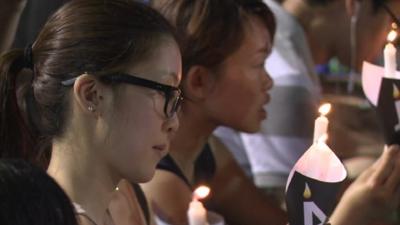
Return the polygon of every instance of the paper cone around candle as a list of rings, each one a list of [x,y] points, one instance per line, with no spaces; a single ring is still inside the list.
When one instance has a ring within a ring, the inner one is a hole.
[[[400,98],[399,94],[400,86],[400,73],[396,71],[396,76],[388,78],[383,76],[384,72],[384,68],[365,62],[364,62],[362,74],[362,84],[365,95],[375,109],[382,125],[386,144],[400,144]]]
[[[286,188],[286,201],[289,220],[289,225],[315,225],[323,223],[332,212],[336,201],[336,195],[341,183],[346,178],[347,173],[343,165],[334,153],[324,142],[312,145],[296,163],[289,176]]]
[[[364,93],[372,105],[377,106],[379,91],[381,87],[381,83],[383,76],[384,72],[383,68],[372,64],[367,62],[363,62],[362,75],[362,85]]]

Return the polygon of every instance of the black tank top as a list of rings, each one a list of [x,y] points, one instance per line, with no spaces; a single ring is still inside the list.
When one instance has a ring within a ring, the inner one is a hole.
[[[195,162],[194,175],[194,182],[192,185],[189,181],[185,176],[181,170],[170,155],[165,156],[159,163],[156,168],[168,171],[176,175],[184,181],[192,191],[197,185],[204,184],[208,184],[210,180],[211,180],[215,173],[216,167],[216,163],[210,147],[208,143],[207,143],[198,157]]]

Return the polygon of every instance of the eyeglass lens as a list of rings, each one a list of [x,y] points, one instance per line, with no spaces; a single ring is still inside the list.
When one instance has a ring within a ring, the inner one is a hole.
[[[169,118],[173,116],[179,109],[182,101],[181,92],[178,90],[174,90],[168,95],[170,96],[166,96],[166,105],[164,110],[167,117]]]

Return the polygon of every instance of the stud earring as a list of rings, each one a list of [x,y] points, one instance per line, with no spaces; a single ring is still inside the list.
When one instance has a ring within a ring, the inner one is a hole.
[[[94,112],[95,110],[93,106],[91,104],[89,107],[88,105],[88,109],[90,112]]]

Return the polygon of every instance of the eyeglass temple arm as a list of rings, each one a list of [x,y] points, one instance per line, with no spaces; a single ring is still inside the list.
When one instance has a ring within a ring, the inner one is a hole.
[[[75,81],[77,78],[78,77],[76,77],[62,81],[61,82],[62,85],[65,86],[69,86],[73,85]]]

